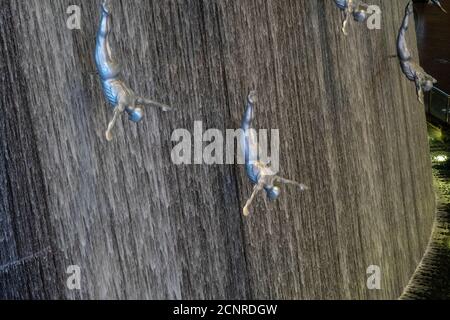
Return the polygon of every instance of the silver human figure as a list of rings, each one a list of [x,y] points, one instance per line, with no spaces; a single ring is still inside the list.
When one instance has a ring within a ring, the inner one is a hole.
[[[415,82],[418,99],[423,105],[424,101],[424,93],[432,90],[437,80],[425,72],[423,68],[419,65],[412,61],[412,56],[407,46],[406,39],[406,33],[409,27],[409,18],[413,13],[413,3],[414,2],[410,1],[406,8],[405,14],[402,25],[399,32],[397,43],[397,52],[401,67],[403,72],[409,80]]]
[[[97,34],[96,41],[95,59],[97,68],[101,81],[104,94],[108,102],[114,106],[114,115],[112,120],[109,124],[106,133],[106,140],[112,141],[112,131],[116,123],[123,112],[127,112],[130,120],[136,123],[142,120],[143,116],[143,111],[142,107],[147,106],[157,107],[165,111],[171,111],[170,107],[159,103],[136,95],[124,82],[121,78],[121,65],[112,57],[110,43],[109,43],[111,31],[111,15],[108,1],[103,1],[101,8],[101,20],[99,29]]]
[[[436,5],[445,13],[447,13],[447,11],[445,10],[440,2],[440,0],[429,0],[429,2],[427,3]]]
[[[257,98],[255,92],[251,92],[248,96],[246,110],[242,122],[242,127],[243,133],[241,144],[243,149],[243,153],[245,157],[245,165],[247,174],[251,182],[255,185],[251,197],[247,202],[243,210],[243,214],[247,217],[250,213],[249,209],[257,194],[263,190],[265,191],[269,200],[273,201],[279,198],[281,192],[281,188],[275,184],[291,184],[297,186],[303,191],[308,189],[308,187],[304,185],[291,180],[285,179],[277,175],[270,169],[268,165],[260,161],[258,155],[258,148],[256,132],[252,127],[252,123],[254,116],[254,109]]]
[[[344,35],[348,35],[347,31],[347,27],[351,16],[353,16],[354,20],[358,22],[363,22],[367,19],[367,15],[368,5],[361,1],[357,0],[334,0],[339,9],[343,10],[345,17],[342,27],[342,31]]]

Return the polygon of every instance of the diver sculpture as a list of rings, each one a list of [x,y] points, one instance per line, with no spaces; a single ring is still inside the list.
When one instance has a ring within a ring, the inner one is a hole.
[[[348,35],[347,30],[347,26],[349,22],[351,16],[353,16],[354,20],[358,22],[364,22],[367,18],[367,11],[369,6],[363,2],[358,0],[334,0],[339,9],[344,12],[345,19],[344,19],[342,27],[342,32],[346,35]]]
[[[291,180],[285,179],[277,175],[270,169],[268,165],[260,161],[258,155],[258,148],[256,132],[252,127],[252,123],[254,116],[254,109],[257,97],[255,92],[251,92],[248,96],[246,110],[242,122],[242,127],[243,133],[241,142],[245,159],[245,164],[246,172],[251,183],[255,185],[253,192],[250,198],[247,202],[243,210],[243,214],[247,217],[250,213],[249,209],[257,194],[263,190],[265,191],[269,200],[273,201],[279,198],[281,191],[280,184],[290,184],[298,186],[303,191],[308,190],[308,187],[304,185]]]
[[[397,41],[397,53],[400,63],[403,72],[410,81],[415,81],[416,89],[419,101],[423,104],[424,102],[424,93],[432,90],[437,80],[425,72],[423,68],[419,65],[412,61],[412,56],[407,46],[406,39],[406,33],[409,27],[409,19],[413,14],[413,3],[411,0],[407,5],[404,18],[399,33]]]
[[[127,113],[130,121],[137,123],[143,119],[143,111],[142,107],[147,106],[156,107],[166,111],[171,111],[170,107],[148,99],[136,95],[124,82],[121,78],[121,65],[112,57],[110,43],[109,43],[111,31],[111,15],[108,1],[107,0],[102,3],[101,10],[101,20],[96,39],[95,59],[96,65],[101,81],[104,94],[106,99],[114,108],[114,115],[112,120],[109,124],[106,133],[106,140],[112,141],[112,131],[117,121],[123,112]]]

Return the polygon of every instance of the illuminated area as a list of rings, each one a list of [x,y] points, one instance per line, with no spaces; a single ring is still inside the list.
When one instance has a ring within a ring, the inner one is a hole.
[[[428,250],[412,281],[411,290],[408,294],[409,297],[432,299],[446,299],[450,298],[450,287],[448,283],[448,277],[450,270],[450,165],[450,143],[448,140],[448,135],[445,130],[430,130],[430,125],[428,129],[430,146],[430,156],[432,161],[433,169],[434,186],[437,200],[437,209],[435,225]],[[439,139],[436,139],[436,132],[440,132]],[[421,286],[424,282],[426,280],[426,286]]]
[[[433,167],[434,182],[440,206],[450,204],[450,146],[447,135],[440,129],[430,128],[429,124],[428,130],[430,146],[430,154]],[[439,139],[435,138],[438,136]],[[438,131],[438,135],[436,135]]]
[[[433,162],[437,162],[439,163],[446,162],[448,160],[448,156],[446,155],[437,155],[432,158]]]

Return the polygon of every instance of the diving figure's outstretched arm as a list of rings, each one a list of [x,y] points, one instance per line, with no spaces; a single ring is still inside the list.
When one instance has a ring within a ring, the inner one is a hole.
[[[422,87],[421,80],[418,78],[415,79],[416,90],[419,102],[422,104],[424,104],[424,92]]]
[[[250,198],[247,202],[243,210],[244,217],[245,216],[249,216],[250,212],[249,209],[255,198],[259,192],[263,190],[263,186],[264,187],[262,183],[259,183],[254,187],[253,192]]]
[[[146,106],[158,108],[165,112],[172,111],[173,109],[173,108],[161,103],[148,99],[140,97],[139,97],[137,98],[136,99],[136,105],[141,106]]]
[[[303,191],[309,190],[309,187],[301,183],[299,183],[295,181],[287,179],[277,176],[276,175],[275,181],[283,184],[289,184],[294,185],[298,187]]]
[[[106,133],[106,137],[107,141],[112,141],[113,135],[112,136],[112,131],[121,115],[123,114],[124,108],[121,104],[114,109],[114,115],[112,120],[109,124]]]

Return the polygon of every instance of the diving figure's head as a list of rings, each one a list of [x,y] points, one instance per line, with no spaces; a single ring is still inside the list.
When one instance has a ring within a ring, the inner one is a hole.
[[[281,194],[281,190],[279,187],[275,186],[271,186],[265,188],[266,193],[270,201],[274,201],[278,199],[279,198]]]
[[[422,91],[423,90],[424,92],[428,92],[432,90],[434,86],[437,82],[438,81],[431,76],[427,74],[426,73],[421,82]]]
[[[137,123],[141,121],[143,117],[143,110],[140,108],[136,108],[128,112],[129,114],[129,120],[133,122]]]
[[[358,10],[353,13],[354,20],[358,22],[364,22],[367,18],[367,11],[363,10]]]
[[[109,15],[111,10],[110,9],[110,5],[108,0],[104,0],[102,3],[101,7],[102,9],[102,14],[107,15]]]
[[[433,81],[431,80],[426,80],[423,86],[423,90],[426,92],[431,91],[433,89],[434,85]]]
[[[255,104],[257,101],[257,95],[256,91],[251,91],[248,96],[248,102],[251,104]]]

